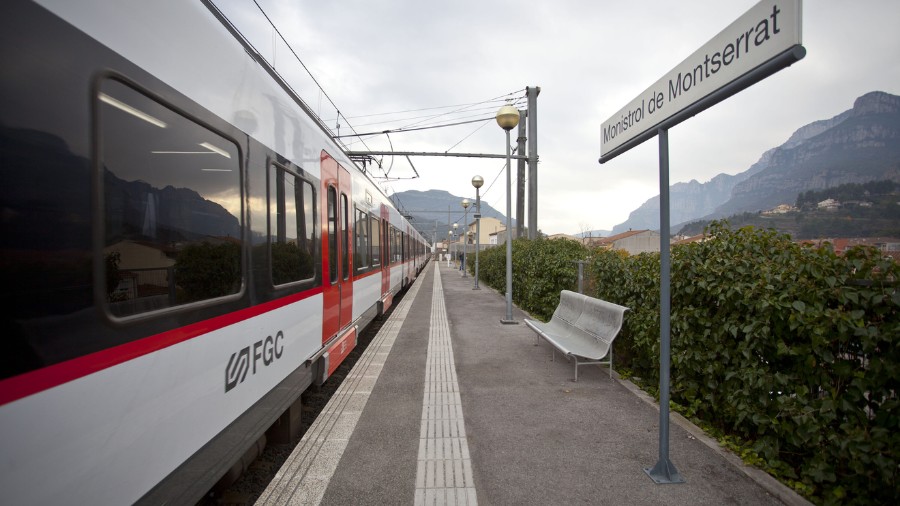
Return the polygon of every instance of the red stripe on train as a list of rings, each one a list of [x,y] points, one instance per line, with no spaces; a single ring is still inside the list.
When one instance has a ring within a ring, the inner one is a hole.
[[[263,314],[318,294],[323,290],[319,287],[304,292],[254,306],[151,336],[52,365],[0,381],[0,406],[86,376],[197,337]]]

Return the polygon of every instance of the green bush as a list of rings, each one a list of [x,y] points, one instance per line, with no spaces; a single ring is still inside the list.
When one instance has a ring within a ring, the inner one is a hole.
[[[527,239],[521,238],[513,241],[512,269],[513,279],[513,299],[516,305],[540,319],[548,320],[559,302],[560,292],[564,289],[575,290],[577,283],[577,260],[585,260],[589,250],[577,242],[566,240]],[[506,286],[506,246],[503,245],[480,252],[479,271],[481,281],[505,294]],[[469,271],[474,271],[474,255],[468,255]]]
[[[787,235],[750,228],[730,231],[723,223],[714,223],[708,233],[715,239],[674,248],[672,285],[673,401],[696,408],[697,416],[721,429],[748,439],[773,472],[798,482],[820,502],[886,503],[896,498],[900,442],[900,415],[896,395],[900,381],[900,350],[896,347],[900,328],[900,294],[896,290],[899,268],[873,248],[856,248],[839,257],[829,248],[814,248],[793,243]]]
[[[893,504],[900,489],[900,403],[896,394],[900,391],[900,293],[897,289],[900,267],[873,248],[855,248],[838,257],[830,248],[814,248],[793,243],[787,235],[747,227],[731,231],[724,222],[713,222],[707,231],[710,241],[672,247],[671,401],[731,442],[738,438],[755,453],[753,460],[817,503]],[[557,304],[560,290],[574,288],[578,270],[573,261],[590,257],[591,294],[630,308],[616,343],[617,365],[654,384],[659,382],[659,254],[629,255],[619,252],[587,249],[574,241],[518,240],[513,242],[513,294],[515,303],[539,318],[548,319]],[[503,292],[505,288],[505,248],[494,248],[481,254],[481,280]]]

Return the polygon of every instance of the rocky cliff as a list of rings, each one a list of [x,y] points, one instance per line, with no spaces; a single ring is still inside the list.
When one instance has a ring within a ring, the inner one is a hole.
[[[769,209],[779,204],[793,204],[798,194],[811,189],[822,189],[847,183],[859,183],[881,179],[900,181],[900,97],[882,92],[872,92],[858,98],[851,109],[829,119],[813,122],[795,131],[785,143],[764,153],[759,160],[746,171],[733,176],[721,174],[706,183],[677,183],[670,188],[672,224],[674,232],[680,224],[694,220],[726,217],[738,213]],[[631,213],[628,220],[614,228],[614,234],[629,229],[659,229],[659,197],[655,196]]]

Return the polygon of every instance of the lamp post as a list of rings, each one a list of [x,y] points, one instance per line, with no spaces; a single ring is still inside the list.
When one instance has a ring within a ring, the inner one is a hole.
[[[480,290],[479,283],[479,261],[480,239],[480,221],[481,217],[480,208],[480,189],[483,185],[484,181],[482,177],[477,175],[472,178],[472,184],[476,191],[475,217],[476,225],[476,251],[475,270],[474,274],[475,280],[473,290]]]
[[[461,204],[464,209],[464,225],[466,229],[463,234],[464,240],[464,245],[462,258],[462,262],[461,266],[463,273],[462,277],[467,278],[467,271],[465,263],[468,246],[468,225],[467,216],[468,208],[471,204],[468,199],[463,199]]]
[[[452,231],[448,229],[447,251],[447,267],[449,268],[451,264],[452,254],[451,243],[452,245]]]
[[[513,324],[517,323],[512,316],[512,252],[511,233],[512,229],[511,224],[511,187],[510,162],[511,158],[510,145],[510,130],[518,125],[520,116],[519,111],[514,107],[510,105],[505,105],[498,110],[496,117],[497,124],[506,131],[506,238],[506,317],[500,321],[504,324]]]
[[[454,243],[456,242],[458,235],[457,236],[458,223],[453,223],[452,227],[453,229],[453,239]],[[459,255],[459,248],[457,243],[455,250],[456,249],[454,257],[454,262],[458,259]]]

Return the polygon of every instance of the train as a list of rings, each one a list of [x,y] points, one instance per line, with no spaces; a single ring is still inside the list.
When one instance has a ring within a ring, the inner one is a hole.
[[[430,246],[366,172],[351,160],[318,118],[289,85],[209,0],[80,0],[6,0],[0,18],[4,72],[0,81],[0,150],[2,154],[0,276],[2,323],[0,370],[0,504],[195,504],[264,441],[297,438],[302,392],[324,383],[353,349],[360,331],[391,307],[395,296],[414,281],[429,259]]]

